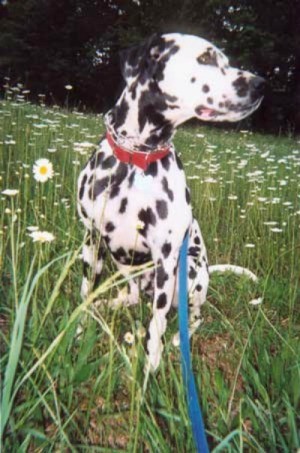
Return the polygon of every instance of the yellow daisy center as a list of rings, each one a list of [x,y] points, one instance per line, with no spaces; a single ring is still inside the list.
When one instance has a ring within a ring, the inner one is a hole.
[[[43,175],[47,174],[48,170],[49,169],[45,166],[41,166],[39,172],[41,172],[39,173]]]

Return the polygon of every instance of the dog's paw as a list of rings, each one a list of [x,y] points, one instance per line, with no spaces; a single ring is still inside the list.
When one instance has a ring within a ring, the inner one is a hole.
[[[202,322],[202,319],[197,319],[197,320],[193,322],[191,329],[189,329],[189,340],[193,334],[198,328]],[[180,346],[180,333],[178,332],[173,336],[172,341],[173,346],[178,347]]]
[[[128,288],[124,287],[123,289],[119,290],[118,295],[118,296],[110,301],[109,302],[109,306],[113,309],[118,309],[122,306],[127,307],[134,305],[138,303],[138,297],[136,297],[128,292]]]
[[[149,370],[151,373],[155,373],[157,370],[159,366],[161,359],[163,348],[163,344],[161,341],[160,344],[156,345],[155,349],[150,350],[147,356],[147,360],[145,368],[145,370]]]

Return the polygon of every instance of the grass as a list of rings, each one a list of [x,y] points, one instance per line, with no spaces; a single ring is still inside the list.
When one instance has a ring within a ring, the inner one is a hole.
[[[83,239],[83,231],[76,214],[76,179],[81,168],[103,131],[102,117],[31,105],[20,96],[0,103],[0,191],[15,189],[19,191],[15,196],[0,195],[0,248],[1,284],[0,292],[1,440],[2,451],[64,451],[193,452],[194,448],[181,379],[179,351],[171,345],[170,339],[177,329],[177,314],[172,312],[169,321],[163,360],[157,375],[143,376],[144,357],[142,327],[148,325],[151,314],[149,301],[129,309],[110,310],[105,305],[95,312],[90,310],[91,299],[82,304],[79,293],[82,270],[79,256]],[[300,448],[299,418],[300,382],[299,346],[300,204],[299,178],[300,168],[300,143],[293,139],[252,134],[248,132],[228,132],[206,127],[184,127],[176,134],[175,145],[181,153],[192,194],[192,202],[205,239],[211,264],[229,262],[248,267],[260,277],[259,285],[229,274],[212,276],[206,305],[203,309],[204,322],[192,341],[193,364],[211,450],[233,452],[244,451],[291,452]],[[102,283],[98,289],[99,297],[110,298],[122,280],[108,261]],[[55,176],[44,184],[35,181],[32,174],[32,165],[39,157],[47,157],[53,164]],[[33,226],[54,233],[55,241],[47,243],[33,243],[28,228]],[[88,313],[84,334],[79,338],[76,333],[78,320]],[[124,336],[129,331],[135,336],[133,344],[126,343]],[[248,302],[259,297],[264,299],[258,306]]]

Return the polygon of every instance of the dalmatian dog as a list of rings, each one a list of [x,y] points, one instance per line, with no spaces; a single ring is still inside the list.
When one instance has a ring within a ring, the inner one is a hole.
[[[163,347],[161,341],[167,325],[166,317],[172,305],[177,305],[177,281],[179,252],[185,235],[189,235],[188,262],[188,285],[190,297],[190,335],[200,324],[200,306],[205,302],[209,279],[209,269],[205,246],[198,223],[192,213],[190,194],[182,164],[171,141],[177,126],[194,117],[204,121],[238,121],[248,116],[258,108],[263,98],[264,79],[245,71],[231,67],[226,56],[210,42],[195,36],[174,33],[152,36],[147,42],[123,52],[121,56],[121,67],[126,86],[116,104],[105,116],[107,133],[79,176],[78,187],[78,208],[79,214],[88,232],[83,251],[84,274],[81,291],[83,299],[98,285],[105,253],[109,251],[119,270],[126,276],[136,266],[153,260],[155,268],[144,273],[142,277],[129,280],[128,292],[121,291],[117,301],[128,305],[138,303],[139,291],[153,297],[153,314],[146,337],[146,348],[148,363],[152,370],[156,370],[160,362]]]

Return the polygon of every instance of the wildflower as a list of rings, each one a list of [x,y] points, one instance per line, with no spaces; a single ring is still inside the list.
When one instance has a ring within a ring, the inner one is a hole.
[[[141,339],[145,337],[146,335],[146,331],[145,329],[142,325],[138,327],[136,333],[138,338]]]
[[[124,340],[127,344],[132,345],[134,342],[134,337],[132,333],[131,332],[127,332],[124,336]]]
[[[251,300],[249,303],[249,304],[254,305],[258,305],[262,303],[263,299],[264,298],[260,297],[259,298]]]
[[[214,184],[218,182],[217,180],[211,177],[209,177],[205,179],[204,182],[207,183]]]
[[[15,189],[6,189],[1,192],[3,195],[12,196],[10,197],[17,195],[19,192],[19,190]]]
[[[28,231],[33,232],[34,231],[38,231],[39,229],[39,227],[37,226],[28,226],[27,229]]]
[[[138,221],[136,227],[137,230],[141,230],[145,227],[145,223],[142,221]]]
[[[52,178],[54,173],[53,170],[53,166],[51,162],[47,159],[43,158],[42,159],[38,159],[35,163],[33,167],[33,170],[34,178],[38,181],[43,183]]]
[[[41,242],[39,243],[52,242],[55,238],[55,237],[52,233],[45,231],[33,231],[28,235],[32,238],[33,242]]]
[[[250,243],[246,243],[248,244],[245,244],[245,248],[255,248],[255,244]]]
[[[276,221],[267,221],[263,222],[264,225],[269,226],[273,226],[278,224],[278,222]]]
[[[70,91],[71,90],[73,89],[73,86],[69,84],[67,85],[65,85],[65,89]]]
[[[284,231],[280,228],[274,227],[275,228],[270,228],[270,232],[271,231],[275,233],[280,233]]]

